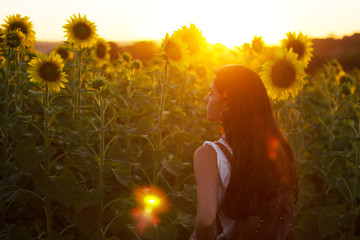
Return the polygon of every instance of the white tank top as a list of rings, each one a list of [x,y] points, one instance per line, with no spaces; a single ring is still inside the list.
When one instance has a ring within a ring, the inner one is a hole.
[[[217,155],[217,165],[220,177],[220,182],[218,185],[218,206],[219,208],[222,204],[226,190],[230,180],[231,171],[230,163],[226,156],[220,148],[215,142],[205,141],[203,145],[209,145],[216,151]],[[229,218],[221,211],[218,214],[223,230],[223,232],[226,238],[231,238],[232,231],[236,224],[236,220]],[[231,154],[233,154],[232,150],[228,143],[226,142],[224,138],[221,138],[217,141],[221,143],[228,149]],[[221,239],[222,236],[218,236],[217,239]]]

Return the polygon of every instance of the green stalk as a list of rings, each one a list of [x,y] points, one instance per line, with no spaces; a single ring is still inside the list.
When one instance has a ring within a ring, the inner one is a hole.
[[[82,51],[81,46],[77,52],[77,57],[76,62],[77,62],[75,86],[75,129],[78,130],[80,117],[80,93],[82,76],[81,72],[82,66]]]
[[[168,60],[166,59],[164,63],[164,69],[163,78],[161,84],[161,94],[160,107],[159,114],[158,129],[161,127],[163,119],[163,115],[164,111],[166,94],[166,86],[168,75]],[[160,130],[157,134],[156,143],[155,148],[156,146],[156,150],[159,150],[161,146],[161,133]]]
[[[49,104],[49,90],[48,85],[46,82],[45,86],[44,107],[45,105],[44,114],[44,129],[45,127],[44,136],[44,144],[46,148],[50,145],[49,134],[49,118],[48,114]],[[48,195],[47,197],[46,195],[45,202],[45,212],[46,218],[47,234],[49,235],[52,231],[52,207],[51,200]],[[51,161],[48,161],[46,167],[49,176],[51,175],[50,162]]]
[[[161,82],[161,97],[160,102],[159,117],[158,126],[157,124],[158,131],[156,134],[156,136],[155,151],[159,151],[161,147],[162,135],[160,131],[160,129],[162,125],[164,109],[165,105],[166,91],[166,86],[168,75],[168,59],[165,59],[164,65],[164,69],[163,78]],[[153,185],[156,186],[158,180],[158,176],[156,172],[158,166],[158,162],[154,161],[153,181]]]
[[[45,200],[46,202],[45,208],[46,220],[47,234],[49,235],[52,231],[52,211],[51,200],[47,195]]]
[[[359,144],[360,143],[356,142],[356,155],[354,165],[354,176],[353,187],[353,191],[351,205],[351,213],[355,214],[356,210],[356,199],[358,195],[359,181],[359,167],[360,162],[359,160],[360,156],[359,151]]]
[[[5,97],[5,122],[7,125],[9,118],[9,96],[10,80],[11,76],[10,75],[10,57],[11,51],[9,47],[8,49],[8,53],[6,59],[6,78]],[[3,150],[4,154],[3,165],[3,178],[5,178],[7,174],[7,163],[9,155],[8,148],[8,133],[6,129],[4,129],[4,139]]]
[[[49,104],[49,93],[48,84],[46,83],[44,104],[45,105],[44,116],[44,127],[45,129],[44,134],[45,132],[44,141],[45,146],[46,148],[49,144],[49,118],[48,114]]]
[[[18,51],[15,51],[14,54],[15,54],[14,61],[14,67],[15,89],[15,102],[16,110],[20,109],[19,108],[18,106],[19,102],[19,94],[20,90],[19,78],[17,73],[19,65],[19,55],[20,55]]]
[[[130,102],[131,102],[130,100],[132,96],[131,97],[132,87],[132,71],[133,70],[129,69],[128,78],[128,85],[126,87],[127,97],[129,101]],[[126,124],[129,128],[130,124],[130,117],[126,117]],[[128,103],[126,106],[126,107],[129,112],[131,108],[131,105],[130,107]],[[129,141],[127,141],[128,143],[129,145]]]
[[[104,169],[105,147],[105,134],[104,130],[105,122],[104,101],[101,95],[99,89],[99,99],[100,104],[99,104],[101,120],[100,135],[100,153],[99,158],[100,156],[99,163],[99,187],[103,192],[104,188],[103,173]],[[104,202],[103,204],[103,199],[102,197],[100,201],[99,214],[99,221],[98,226],[99,232],[102,228],[103,220],[103,208]]]
[[[182,85],[181,94],[180,107],[182,110],[184,106],[184,102],[185,88],[186,82],[187,78],[186,80],[186,76],[183,72],[182,76],[183,80]]]

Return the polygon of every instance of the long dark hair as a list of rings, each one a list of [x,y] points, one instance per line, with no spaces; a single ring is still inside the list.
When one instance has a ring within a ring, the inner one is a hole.
[[[233,152],[233,157],[230,161],[231,167],[231,177],[225,195],[222,207],[226,215],[232,218],[245,218],[251,215],[263,215],[267,213],[271,210],[270,202],[273,202],[272,196],[277,196],[278,193],[285,195],[287,200],[296,202],[298,191],[297,175],[294,165],[294,155],[292,149],[280,130],[274,117],[269,99],[263,83],[260,78],[256,73],[249,69],[239,65],[233,65],[224,67],[217,71],[214,84],[219,93],[226,99],[228,105],[227,109],[223,114],[222,126],[226,140],[232,148]]]

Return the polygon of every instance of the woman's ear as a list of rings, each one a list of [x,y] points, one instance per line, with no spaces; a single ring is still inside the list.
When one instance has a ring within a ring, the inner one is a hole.
[[[227,90],[223,90],[220,94],[222,100],[224,100],[228,98],[228,94]]]
[[[224,101],[224,110],[227,111],[229,110],[229,104],[226,98]]]

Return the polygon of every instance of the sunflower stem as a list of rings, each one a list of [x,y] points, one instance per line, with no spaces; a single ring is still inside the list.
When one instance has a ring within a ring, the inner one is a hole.
[[[45,201],[46,202],[45,209],[46,220],[47,232],[48,236],[52,231],[52,207],[51,200],[47,195]]]
[[[5,96],[5,124],[7,124],[9,119],[9,98],[10,90],[9,92],[11,75],[10,68],[10,60],[11,50],[9,46],[7,53],[6,62],[6,77]],[[5,178],[7,174],[7,164],[9,155],[8,142],[8,133],[6,129],[4,129],[4,138],[3,151],[4,155],[3,162],[3,178]]]
[[[15,105],[17,112],[19,109],[19,105],[18,107],[19,102],[19,98],[20,86],[18,74],[17,75],[19,64],[19,52],[16,50],[15,49],[14,56],[14,69],[15,87]]]
[[[44,106],[44,129],[45,127],[44,134],[44,146],[45,148],[49,146],[50,145],[49,134],[49,111],[48,113],[49,107],[49,90],[47,82],[45,85]],[[49,235],[52,231],[52,207],[51,200],[48,195],[47,197],[46,195],[45,204],[45,210],[47,229],[47,234]],[[48,173],[49,177],[51,174],[50,163],[50,159],[46,164],[46,169]]]
[[[183,78],[181,93],[180,108],[183,109],[184,105],[184,100],[185,90],[185,86],[187,81],[185,80],[187,80],[186,75],[185,73],[182,73],[182,80]]]
[[[44,134],[45,132],[44,139],[44,144],[46,148],[49,144],[49,117],[48,113],[49,105],[49,90],[47,82],[45,85],[44,108],[44,127],[45,129]]]
[[[101,127],[100,128],[100,151],[99,158],[100,156],[99,163],[99,187],[101,191],[104,191],[104,183],[103,176],[104,168],[105,148],[105,134],[104,130],[105,122],[105,115],[104,100],[99,90],[98,95],[99,93],[99,104],[101,120],[100,123]],[[99,232],[102,228],[103,224],[103,207],[104,203],[103,202],[103,196],[100,201],[99,211],[99,219],[98,228]]]
[[[356,156],[355,154],[354,171],[353,190],[353,192],[351,202],[351,213],[355,214],[356,212],[356,200],[358,196],[359,176],[360,161],[359,146],[359,140],[357,140],[355,144],[355,150]]]
[[[75,91],[75,128],[77,131],[79,127],[80,115],[80,95],[82,75],[81,71],[82,69],[82,52],[81,45],[80,47],[77,51],[77,59],[76,57],[77,65],[76,72]]]
[[[163,78],[161,82],[161,95],[160,104],[159,115],[159,119],[157,127],[156,141],[155,150],[159,151],[161,147],[162,137],[161,131],[160,129],[162,125],[164,110],[165,106],[166,92],[166,87],[168,76],[168,63],[169,65],[168,59],[165,59],[164,63],[164,67]],[[154,160],[154,167],[153,180],[155,187],[157,184],[157,176],[156,172],[158,164],[158,162]]]
[[[133,70],[129,69],[128,76],[128,85],[126,87],[127,92],[127,96],[129,100],[131,99],[132,95],[131,92],[132,94],[132,71]],[[126,123],[129,128],[130,125],[130,117],[126,117]],[[131,107],[130,104],[127,104],[126,106],[128,111],[130,111]],[[130,102],[132,101],[128,101]]]

